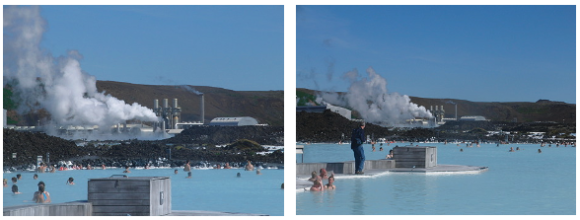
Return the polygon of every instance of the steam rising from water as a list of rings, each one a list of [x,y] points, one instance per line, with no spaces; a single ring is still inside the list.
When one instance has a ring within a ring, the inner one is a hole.
[[[375,124],[394,125],[404,123],[406,119],[411,119],[416,117],[421,118],[431,118],[432,114],[424,107],[411,102],[407,95],[401,95],[397,93],[393,93],[389,94],[387,88],[387,81],[379,75],[370,67],[367,70],[368,78],[361,77],[356,69],[355,69],[344,74],[344,78],[348,79],[351,83],[350,87],[347,93],[343,95],[337,93],[327,92],[318,93],[317,100],[318,104],[323,100],[334,105],[347,106],[359,112],[364,120]]]
[[[82,71],[79,61],[83,57],[76,51],[69,51],[67,56],[56,58],[39,47],[45,28],[46,22],[40,15],[40,7],[21,7],[11,6],[4,8],[3,24],[4,32],[4,85],[9,82],[19,103],[18,113],[24,113],[42,108],[46,109],[51,115],[52,121],[62,125],[98,125],[102,128],[107,128],[115,124],[134,119],[145,121],[159,121],[153,111],[137,103],[129,104],[112,96],[97,92],[95,77],[89,75]]]

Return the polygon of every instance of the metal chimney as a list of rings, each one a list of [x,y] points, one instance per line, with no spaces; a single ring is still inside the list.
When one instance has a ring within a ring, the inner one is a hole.
[[[154,104],[153,111],[157,114],[158,114],[159,102],[159,100],[158,99],[154,99]]]
[[[457,104],[455,104],[455,116],[456,122],[458,120],[457,109]]]
[[[201,110],[201,123],[204,124],[204,94],[201,94],[201,104],[200,102]]]

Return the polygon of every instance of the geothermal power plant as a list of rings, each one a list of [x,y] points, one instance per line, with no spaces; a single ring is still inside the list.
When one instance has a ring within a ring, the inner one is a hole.
[[[153,99],[153,111],[158,120],[156,121],[143,121],[137,124],[128,124],[125,122],[119,122],[110,127],[109,129],[100,127],[97,125],[48,125],[26,126],[17,126],[4,124],[4,128],[25,131],[38,131],[56,134],[59,136],[69,136],[78,137],[89,136],[99,133],[107,136],[117,134],[128,134],[132,136],[149,136],[163,134],[175,134],[179,133],[184,129],[194,126],[201,126],[205,124],[205,111],[204,94],[200,93],[196,93],[200,100],[199,121],[188,122],[182,121],[182,109],[177,98],[171,99],[171,103],[169,98],[163,98],[161,104],[159,99]],[[214,126],[266,126],[263,124],[258,124],[258,121],[251,117],[244,116],[240,117],[217,117],[211,120],[207,125]],[[6,118],[6,110],[4,115]]]
[[[168,105],[169,101],[167,98],[163,99],[163,105],[161,108],[159,105],[159,99],[154,99],[153,112],[162,120],[155,124],[157,124],[155,131],[157,128],[162,129],[180,129],[185,128],[191,126],[198,126],[204,124],[205,111],[204,106],[204,95],[199,93],[200,99],[200,120],[197,122],[180,122],[182,109],[178,104],[178,99],[174,98],[171,106]]]

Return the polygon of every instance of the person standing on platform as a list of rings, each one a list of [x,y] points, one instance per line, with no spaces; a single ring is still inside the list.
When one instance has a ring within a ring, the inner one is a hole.
[[[365,123],[361,121],[360,127],[353,129],[351,137],[351,149],[352,149],[354,153],[355,163],[355,174],[364,174],[363,170],[364,168],[365,156],[363,147],[363,143],[366,141],[366,137],[364,133]]]

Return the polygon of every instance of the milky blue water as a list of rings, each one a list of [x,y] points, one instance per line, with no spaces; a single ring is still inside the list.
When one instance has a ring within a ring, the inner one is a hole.
[[[454,144],[418,144],[422,146],[437,146],[438,164],[472,165],[490,167],[487,172],[475,174],[432,174],[410,173],[391,173],[371,178],[363,178],[359,176],[350,176],[346,178],[337,178],[335,182],[337,190],[319,192],[297,191],[297,214],[318,215],[316,214],[333,215],[358,214],[371,215],[375,214],[384,215],[440,215],[472,214],[483,215],[494,214],[511,215],[576,215],[576,147],[561,147],[541,147],[537,144],[515,144],[507,145],[483,144],[479,147],[466,148],[464,143],[459,147]],[[352,151],[349,145],[323,144],[305,145],[304,162],[333,162],[354,160]],[[384,150],[373,152],[370,145],[365,146],[366,159],[383,159],[395,144],[389,146],[383,145]],[[509,147],[520,147],[520,151],[508,152]],[[297,153],[297,161],[301,162],[303,156]],[[542,153],[538,153],[538,149],[542,149]]]
[[[186,173],[180,168],[177,175],[173,173],[173,169],[135,169],[127,176],[167,176],[171,177],[172,195],[172,210],[197,210],[276,215],[280,216],[284,214],[284,199],[281,185],[284,179],[283,174],[285,170],[271,169],[261,169],[262,175],[256,175],[255,171],[244,171],[240,169],[221,170],[205,169],[193,169],[192,174],[193,178],[188,179]],[[32,172],[20,172],[24,176],[17,184],[22,194],[13,195],[11,191],[12,184],[10,180],[17,173],[4,173],[3,177],[9,180],[8,186],[3,189],[3,207],[30,203],[23,200],[31,200],[33,194],[37,189],[37,183],[43,180],[46,184],[46,189],[51,195],[52,203],[58,203],[79,200],[87,200],[88,179],[109,177],[114,174],[122,174],[123,169],[108,169],[106,170],[84,170],[58,171],[54,173],[39,173],[39,180],[34,180]],[[73,177],[76,184],[71,186],[65,184],[68,177]],[[241,172],[241,178],[236,177],[237,172]]]

